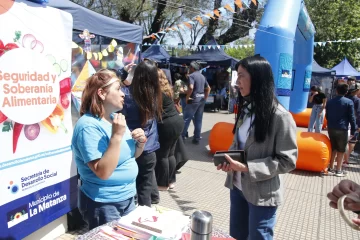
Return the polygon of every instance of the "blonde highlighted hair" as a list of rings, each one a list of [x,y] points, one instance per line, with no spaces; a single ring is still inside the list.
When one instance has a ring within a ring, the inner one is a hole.
[[[162,69],[158,69],[159,80],[160,84],[161,91],[166,95],[172,99],[173,97],[173,90],[163,70]]]
[[[112,79],[116,78],[120,81],[114,72],[110,70],[106,69],[102,69],[90,77],[88,79],[82,94],[80,112],[80,116],[81,116],[89,112],[89,113],[100,118],[104,117],[104,111],[102,99],[100,97],[97,93],[98,89],[102,88],[106,92],[112,84],[107,85]]]

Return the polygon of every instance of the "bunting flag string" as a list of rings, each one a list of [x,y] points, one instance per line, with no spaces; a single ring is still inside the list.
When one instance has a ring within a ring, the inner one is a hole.
[[[353,39],[347,40],[343,40],[339,39],[341,40],[330,41],[318,42],[314,42],[314,47],[319,46],[325,46],[326,44],[339,43],[348,43],[353,42],[360,41],[360,38],[355,38]]]
[[[115,51],[116,47],[118,44],[115,39],[112,39],[112,40],[108,46],[100,52],[95,52],[89,51],[85,52],[82,47],[81,47],[77,44],[74,42],[72,42],[72,48],[74,49],[79,48],[81,54],[84,54],[84,52],[86,53],[86,57],[89,61],[92,57],[93,58],[96,60],[102,60],[103,57],[105,57],[109,55],[108,53],[111,53]]]
[[[225,15],[227,10],[231,13],[235,13],[234,9],[229,5],[231,4],[226,4],[226,5],[217,9],[214,9],[212,13],[208,13],[199,15],[195,17],[188,21],[183,22],[173,27],[170,27],[165,29],[161,29],[159,32],[150,34],[150,35],[144,37],[144,39],[149,38],[155,39],[160,38],[157,34],[165,34],[171,31],[176,31],[185,30],[184,26],[185,26],[190,29],[191,29],[194,24],[196,23],[191,20],[193,20],[198,22],[202,25],[204,25],[203,19],[201,18],[212,19],[216,19],[216,18],[220,19],[222,14]],[[234,0],[234,3],[238,8],[243,9],[243,2],[246,7],[249,7],[246,1],[238,0]],[[250,0],[256,5],[257,5],[257,1],[255,0]]]
[[[227,49],[231,49],[248,48],[255,47],[255,44],[251,44],[233,45],[185,45],[179,44],[177,47],[177,48],[182,49],[195,50],[199,49],[201,52],[201,50],[214,49],[220,49],[224,50]],[[167,49],[170,47],[175,47],[173,46],[166,45],[160,44],[153,44],[145,43],[144,46],[145,46],[159,45]]]

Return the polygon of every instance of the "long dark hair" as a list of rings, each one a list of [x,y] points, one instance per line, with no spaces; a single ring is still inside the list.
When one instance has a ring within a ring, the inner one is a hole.
[[[251,80],[250,98],[252,103],[254,106],[254,110],[255,118],[253,124],[255,128],[255,142],[264,142],[266,137],[270,132],[270,128],[272,120],[273,115],[279,103],[275,96],[275,92],[274,79],[271,67],[269,62],[264,58],[258,55],[253,56],[245,58],[236,64],[236,70],[240,66],[245,69],[246,69],[250,76]],[[240,106],[245,101],[244,98],[240,98]]]
[[[135,68],[133,80],[131,85],[132,95],[140,110],[140,115],[143,127],[147,121],[153,118],[160,119],[161,121],[162,113],[162,94],[160,86],[158,73],[156,64],[149,60],[144,60]]]

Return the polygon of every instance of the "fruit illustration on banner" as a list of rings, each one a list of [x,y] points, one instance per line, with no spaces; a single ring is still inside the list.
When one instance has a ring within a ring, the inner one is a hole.
[[[61,105],[64,109],[68,109],[69,105],[70,105],[70,101],[67,94],[64,94],[60,95],[60,101]]]
[[[61,106],[57,105],[52,114],[47,118],[41,122],[51,133],[57,133],[58,129],[61,128],[63,129],[66,134],[67,132],[67,130],[62,121],[63,121],[64,117],[64,111]]]
[[[0,41],[0,57],[6,52],[19,47],[14,43],[9,43],[5,45],[4,44],[1,39]]]
[[[18,44],[21,37],[21,31],[15,31],[15,36],[13,40],[14,42],[18,42]]]
[[[26,125],[24,128],[25,137],[29,140],[32,141],[36,139],[39,135],[40,131],[40,126],[37,122],[36,124]]]
[[[13,129],[13,153],[15,153],[16,152],[18,140],[19,138],[24,125],[19,123],[17,123],[15,122]]]
[[[35,36],[31,34],[25,34],[22,39],[22,46],[25,48],[31,49],[36,51],[40,53],[42,53],[44,51],[44,47],[43,43],[38,40],[37,40]]]
[[[49,54],[47,55],[46,56],[47,60],[52,64],[57,75],[58,76],[59,76],[63,73],[65,73],[68,69],[68,62],[64,59],[63,59],[59,62],[58,63],[56,59],[53,55]]]
[[[7,118],[0,110],[0,124],[4,122],[6,119],[7,121]]]

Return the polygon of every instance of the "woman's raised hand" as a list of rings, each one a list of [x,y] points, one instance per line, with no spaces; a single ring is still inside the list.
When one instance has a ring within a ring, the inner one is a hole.
[[[114,137],[118,137],[122,138],[126,130],[126,123],[125,116],[123,114],[119,113],[117,114],[115,114],[114,117],[112,127],[112,136]]]
[[[137,142],[141,144],[145,143],[147,140],[147,138],[146,138],[144,130],[142,128],[138,128],[134,130],[131,133],[133,139]]]

